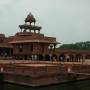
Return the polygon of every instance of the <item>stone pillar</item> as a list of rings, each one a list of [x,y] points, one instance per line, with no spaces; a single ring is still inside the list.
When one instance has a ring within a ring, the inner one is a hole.
[[[38,57],[35,53],[34,57],[35,61],[37,61],[37,57]]]
[[[59,55],[57,55],[57,61],[59,61]]]
[[[29,30],[30,32],[32,31],[30,30]]]
[[[54,46],[54,50],[55,52],[56,45],[55,43]]]
[[[22,33],[22,28],[21,31]]]
[[[86,56],[85,54],[82,54],[82,64],[85,62]]]
[[[32,54],[31,56],[31,60],[34,60],[34,56]]]
[[[45,54],[43,54],[43,61],[45,61]]]
[[[36,30],[34,30],[34,33],[36,33]]]
[[[5,58],[5,48],[3,48],[3,55]]]
[[[13,56],[11,54],[11,48],[9,51],[9,56]]]
[[[52,54],[48,55],[50,56],[50,61],[52,61]]]
[[[40,34],[40,30],[38,30],[39,35]]]
[[[65,55],[65,59],[68,63],[70,61],[70,57],[69,54],[66,53]]]
[[[76,55],[74,54],[72,54],[73,58],[72,56],[72,62],[75,62],[76,58]]]
[[[34,21],[34,25],[35,27],[35,23]]]

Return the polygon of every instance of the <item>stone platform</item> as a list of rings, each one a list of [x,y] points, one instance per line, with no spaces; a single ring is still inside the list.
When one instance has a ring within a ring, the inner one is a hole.
[[[50,85],[60,83],[76,80],[79,80],[86,79],[90,78],[90,65],[85,63],[82,64],[81,62],[63,62],[65,63],[58,62],[54,61],[56,62],[46,61],[6,61],[2,61],[2,63],[0,63],[0,69],[2,74],[3,72],[4,81],[6,82],[19,84],[24,85],[35,87],[40,86]]]

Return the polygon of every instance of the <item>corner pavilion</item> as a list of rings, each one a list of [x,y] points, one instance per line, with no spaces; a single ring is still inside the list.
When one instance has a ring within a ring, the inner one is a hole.
[[[25,24],[21,25],[19,25],[20,31],[21,32],[16,33],[16,35],[12,38],[14,39],[10,42],[8,43],[12,44],[13,48],[13,54],[14,58],[18,59],[22,59],[29,60],[27,59],[36,60],[50,60],[51,56],[50,58],[50,52],[52,55],[52,50],[54,53],[55,49],[55,48],[57,44],[56,38],[54,37],[48,37],[43,35],[45,34],[40,33],[40,32],[42,28],[41,26],[37,26],[36,24],[36,20],[34,16],[30,13],[28,16],[27,14],[27,16],[24,21],[25,21]],[[53,59],[54,58],[57,56],[53,55]]]

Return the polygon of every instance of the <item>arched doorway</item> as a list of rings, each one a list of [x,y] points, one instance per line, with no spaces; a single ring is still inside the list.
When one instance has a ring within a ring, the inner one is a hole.
[[[68,55],[70,56],[70,62],[74,62],[74,55],[72,54]]]
[[[82,55],[78,54],[75,56],[75,61],[78,62],[80,62],[81,56]]]
[[[50,55],[46,54],[48,55],[45,55],[45,61],[50,61]]]
[[[51,61],[56,61],[57,59],[57,55],[55,54],[53,54],[51,58],[53,60]]]
[[[66,55],[62,54],[60,55],[59,56],[59,61],[64,62],[65,60],[65,56]]]
[[[43,60],[43,55],[41,54],[38,55],[38,60],[42,60],[41,61]]]
[[[87,54],[86,57],[86,59],[90,59],[90,54]]]

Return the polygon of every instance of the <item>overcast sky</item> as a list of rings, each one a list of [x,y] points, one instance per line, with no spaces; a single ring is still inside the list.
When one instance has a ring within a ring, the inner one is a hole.
[[[46,36],[53,36],[57,38],[57,42],[58,41],[62,43],[72,43],[82,41],[90,41],[90,0],[0,0],[0,33],[5,33],[7,37],[8,36],[13,35],[17,32],[19,32],[19,30],[18,25],[23,24],[24,24],[24,20],[29,12],[33,12],[31,13],[36,17],[37,23],[37,25],[41,25],[42,26],[42,30],[41,33],[45,33]]]

